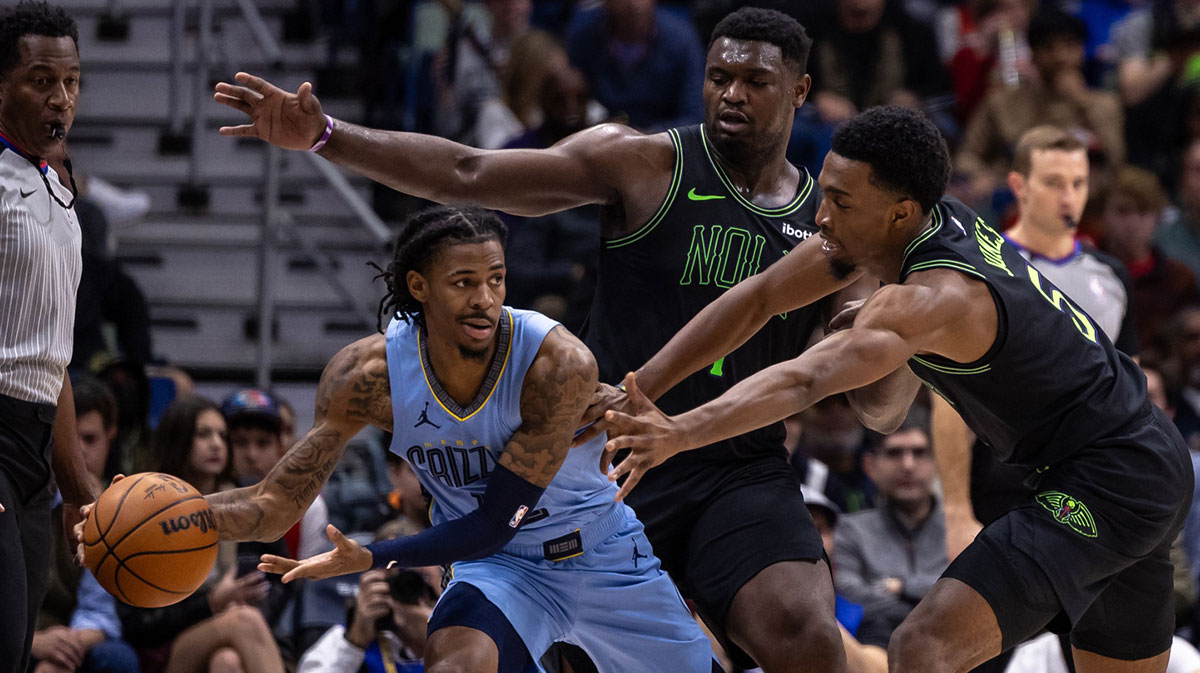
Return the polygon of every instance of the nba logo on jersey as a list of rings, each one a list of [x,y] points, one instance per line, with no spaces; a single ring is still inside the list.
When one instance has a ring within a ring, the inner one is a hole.
[[[508,524],[512,528],[517,528],[528,511],[528,506],[520,505]]]

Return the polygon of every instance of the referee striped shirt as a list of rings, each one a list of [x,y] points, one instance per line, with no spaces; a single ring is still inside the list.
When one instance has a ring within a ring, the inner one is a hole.
[[[0,394],[31,402],[56,404],[64,373],[71,356],[76,297],[81,271],[81,231],[73,209],[64,208],[53,200],[47,190],[48,183],[63,203],[71,203],[72,195],[47,165],[36,166],[16,147],[0,135]]]

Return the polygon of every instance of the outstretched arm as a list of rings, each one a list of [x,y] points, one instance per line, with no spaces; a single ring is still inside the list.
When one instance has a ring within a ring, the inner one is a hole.
[[[313,428],[286,453],[261,482],[252,486],[222,492],[206,496],[213,513],[220,538],[228,540],[275,540],[282,536],[307,510],[328,479],[349,440],[368,424],[390,430],[392,423],[389,383],[383,335],[375,335],[355,342],[342,349],[326,366],[318,387]]]
[[[498,551],[516,535],[523,516],[533,509],[565,459],[575,428],[598,378],[596,360],[581,342],[562,327],[556,327],[546,338],[525,376],[521,399],[522,424],[508,442],[495,470],[491,473],[479,507],[463,517],[436,525],[413,536],[374,543],[365,547],[347,539],[331,525],[328,532],[337,548],[301,562],[265,554],[260,570],[284,574],[285,583],[300,577],[321,578],[395,564],[406,567],[435,565],[487,556]]]
[[[612,480],[630,474],[617,497],[625,497],[645,472],[676,453],[706,445],[768,425],[804,409],[827,396],[871,384],[903,366],[909,358],[946,338],[950,326],[963,318],[953,313],[959,303],[926,285],[891,285],[880,290],[867,302],[853,327],[829,336],[797,358],[768,368],[742,381],[712,402],[674,417],[664,415],[639,393],[634,376],[627,377],[626,384],[638,413],[636,417],[613,411],[608,412],[611,438],[605,449],[609,452],[631,447],[632,453],[609,473]]]
[[[623,185],[638,180],[646,143],[659,141],[619,125],[603,125],[582,131],[545,150],[479,150],[435,136],[370,129],[334,119],[332,133],[319,153],[328,160],[405,193],[440,203],[468,202],[522,216],[536,216],[588,204],[616,204]],[[286,149],[309,150],[325,133],[327,120],[309,82],[303,83],[295,93],[285,91],[260,78],[239,71],[235,77],[240,84],[218,83],[213,99],[249,115],[251,123],[219,129],[223,135],[257,137]],[[662,136],[663,148],[670,148],[670,141]]]
[[[809,304],[850,285],[857,279],[857,275],[840,280],[833,277],[821,249],[823,239],[813,236],[795,247],[791,252],[760,273],[741,282],[712,302],[698,314],[636,373],[642,390],[651,400],[656,399],[688,376],[738,348],[757,332],[774,316]]]

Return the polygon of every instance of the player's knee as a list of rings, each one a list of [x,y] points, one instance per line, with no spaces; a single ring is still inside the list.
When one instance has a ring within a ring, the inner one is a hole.
[[[844,649],[832,610],[819,601],[791,597],[782,600],[770,610],[762,610],[762,618],[735,635],[735,640],[769,673],[798,673],[818,670],[839,673],[845,668]]]
[[[888,658],[888,670],[897,673],[918,672],[934,672],[942,670],[941,666],[946,658],[941,655],[942,642],[921,619],[914,619],[910,616],[897,627],[890,638],[887,650]]]
[[[240,656],[233,648],[226,647],[219,649],[209,658],[208,673],[245,673]]]

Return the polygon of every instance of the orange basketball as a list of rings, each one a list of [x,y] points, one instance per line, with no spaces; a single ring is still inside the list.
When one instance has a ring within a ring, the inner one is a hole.
[[[118,599],[138,607],[159,607],[176,603],[191,594],[204,583],[216,561],[218,537],[211,510],[201,493],[180,479],[163,473],[138,473],[114,483],[100,497],[85,522],[83,536],[85,562],[101,585]]]

